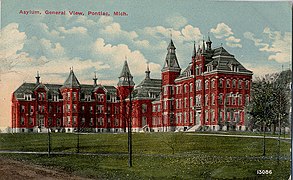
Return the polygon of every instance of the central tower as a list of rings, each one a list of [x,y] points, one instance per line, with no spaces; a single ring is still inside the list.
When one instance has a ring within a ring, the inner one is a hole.
[[[175,129],[173,129],[175,121],[174,111],[175,83],[175,79],[180,75],[181,69],[178,62],[175,51],[176,49],[172,40],[172,38],[167,48],[167,54],[165,60],[164,65],[161,71],[162,73],[162,108],[163,114],[162,118],[163,127],[164,131],[172,131]]]

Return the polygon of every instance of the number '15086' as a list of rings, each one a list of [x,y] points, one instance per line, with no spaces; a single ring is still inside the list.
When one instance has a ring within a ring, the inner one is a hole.
[[[265,175],[272,174],[272,170],[258,170],[255,172],[259,175]]]

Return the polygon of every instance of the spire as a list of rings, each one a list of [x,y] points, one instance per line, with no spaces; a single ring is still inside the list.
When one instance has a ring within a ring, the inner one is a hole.
[[[195,40],[194,42],[193,55],[192,57],[195,58],[196,56],[196,49]]]
[[[39,84],[40,83],[39,79],[40,81],[39,71],[37,71],[37,74],[35,78],[36,78],[36,84]]]
[[[206,43],[207,47],[208,52],[209,51],[212,50],[211,45],[212,43],[210,39],[209,32],[208,35],[208,39]]]
[[[200,54],[200,49],[201,51],[200,46],[200,45],[198,45],[197,53]]]
[[[149,64],[147,62],[147,70],[145,71],[146,75],[146,78],[144,79],[150,79],[150,75]]]
[[[130,85],[133,86],[135,85],[133,81],[133,76],[131,74],[130,70],[128,66],[127,60],[125,60],[124,63],[122,70],[120,74],[119,79],[118,86],[126,86]]]
[[[162,71],[167,70],[173,69],[180,70],[181,70],[181,69],[178,62],[176,55],[176,51],[175,53],[176,48],[172,40],[172,38],[167,48],[167,52],[168,51],[165,59],[165,63],[163,68]]]
[[[95,72],[93,80],[94,80],[94,86],[97,86],[97,81],[96,72]]]
[[[202,50],[203,54],[205,51],[205,40],[203,39]]]
[[[80,84],[73,71],[73,67],[71,68],[70,69],[70,73],[68,77],[64,83],[62,87],[63,88],[80,88]]]

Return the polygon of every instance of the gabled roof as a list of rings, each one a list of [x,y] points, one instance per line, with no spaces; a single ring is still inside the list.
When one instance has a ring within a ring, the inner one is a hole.
[[[210,61],[205,65],[208,66],[212,66],[212,71],[216,71],[214,70],[221,71],[231,71],[243,73],[248,73],[252,74],[252,71],[247,70],[244,66],[235,59],[234,55],[232,55],[228,52],[222,47],[220,47],[215,49],[214,48],[211,61]],[[236,66],[237,67],[237,71],[232,70],[232,66]]]
[[[132,77],[128,64],[126,60],[125,59],[124,64],[122,70],[119,77],[129,77],[127,76]]]
[[[167,49],[168,51],[166,56],[164,65],[162,70],[167,70],[169,69],[178,70],[180,71],[181,69],[178,62],[176,55],[175,50],[176,49],[172,40],[171,40],[169,44]]]
[[[80,88],[80,84],[74,73],[72,69],[71,68],[70,73],[68,77],[61,88]]]
[[[127,85],[133,86],[135,85],[133,81],[133,76],[132,76],[129,68],[128,65],[127,61],[125,60],[122,70],[119,77],[119,81],[117,85],[120,86],[129,86]]]
[[[178,78],[187,77],[188,73],[191,72],[192,68],[192,63],[189,63],[189,65],[187,67],[176,79]]]

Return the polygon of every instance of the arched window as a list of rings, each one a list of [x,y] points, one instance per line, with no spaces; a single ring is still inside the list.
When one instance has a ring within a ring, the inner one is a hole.
[[[236,81],[235,78],[232,82],[232,88],[236,88]]]
[[[209,83],[207,79],[205,82],[205,89],[208,89],[209,87]]]
[[[242,89],[242,80],[239,80],[238,83],[238,88],[241,89]]]
[[[223,79],[219,79],[219,88],[223,88]]]

